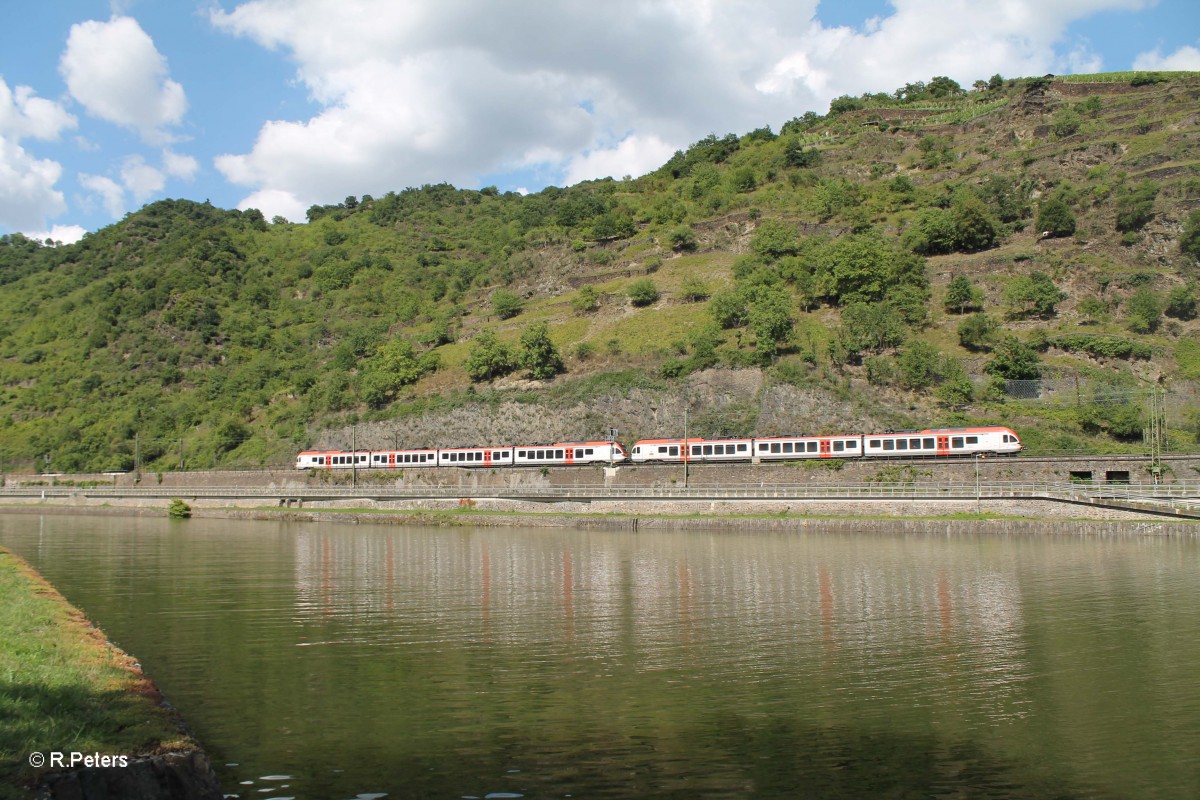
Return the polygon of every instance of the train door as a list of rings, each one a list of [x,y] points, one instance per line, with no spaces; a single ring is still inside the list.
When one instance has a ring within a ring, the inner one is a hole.
[[[831,458],[831,440],[827,439],[819,439],[819,458]]]
[[[493,452],[490,450],[485,450],[483,453],[483,462],[484,466],[491,466],[493,462],[492,459]]]
[[[575,450],[568,446],[565,450],[565,463],[568,465],[574,465],[574,460]]]
[[[938,435],[936,442],[936,454],[939,456],[946,456],[950,455],[950,437],[947,435]]]

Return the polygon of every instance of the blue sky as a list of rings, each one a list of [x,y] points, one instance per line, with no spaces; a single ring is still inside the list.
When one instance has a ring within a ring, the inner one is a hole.
[[[70,242],[164,196],[201,200],[301,221],[308,206],[434,182],[533,191],[589,178],[643,174],[707,133],[742,132],[814,110],[823,113],[834,96],[892,90],[908,82],[946,74],[964,84],[999,73],[1007,77],[1140,69],[1200,69],[1200,4],[1186,0],[845,0],[658,0],[570,0],[405,0],[198,0],[58,0],[11,9],[0,29],[0,230]]]

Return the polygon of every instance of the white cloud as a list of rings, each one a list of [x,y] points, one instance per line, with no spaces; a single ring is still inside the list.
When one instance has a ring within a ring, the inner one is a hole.
[[[1171,54],[1164,57],[1158,49],[1140,54],[1135,58],[1132,67],[1135,70],[1200,71],[1200,49],[1190,46],[1183,46]]]
[[[614,147],[587,152],[571,159],[566,168],[566,183],[573,184],[584,180],[608,177],[621,178],[627,175],[636,177],[656,169],[668,160],[677,148],[652,135],[645,137],[631,134]]]
[[[80,241],[87,232],[85,228],[77,225],[56,225],[47,231],[26,232],[26,236],[32,239],[43,242],[48,240],[62,244],[70,244]]]
[[[306,204],[288,192],[279,190],[263,190],[252,194],[238,204],[239,210],[246,210],[252,208],[256,208],[261,211],[266,219],[273,220],[277,215],[291,222],[304,222],[307,218],[307,210],[312,204]]]
[[[121,168],[121,177],[124,188],[130,191],[137,202],[142,202],[165,189],[166,177],[162,171],[147,164],[142,156],[134,155],[126,158],[123,162]]]
[[[34,158],[12,138],[0,134],[0,225],[17,230],[26,230],[44,227],[46,220],[63,212],[66,206],[62,193],[54,188],[61,175],[62,169],[56,161]]]
[[[63,212],[66,206],[63,194],[55,187],[62,174],[62,167],[57,161],[36,158],[20,142],[27,138],[46,140],[57,140],[62,132],[76,127],[78,121],[59,104],[36,97],[32,89],[26,86],[17,86],[14,92],[0,76],[0,227],[16,230],[27,230],[44,227],[47,219]]]
[[[60,59],[60,70],[72,97],[98,118],[138,131],[145,141],[161,143],[171,140],[168,128],[180,123],[188,106],[183,87],[169,78],[166,59],[158,52],[153,41],[133,18],[117,16],[107,22],[89,21],[72,26],[65,51]]]
[[[17,140],[28,138],[47,140],[57,140],[63,131],[77,128],[78,121],[59,104],[35,96],[34,90],[27,86],[17,86],[15,93],[0,76],[0,135],[8,135]]]
[[[194,157],[176,153],[168,149],[163,151],[163,169],[169,176],[189,181],[194,178],[199,169],[199,164]]]
[[[109,215],[114,218],[119,218],[125,211],[125,191],[123,187],[108,177],[86,174],[80,174],[79,179],[81,185],[98,198]]]
[[[892,0],[893,12],[857,29],[821,25],[817,0],[746,0],[737,4],[694,0],[648,3],[635,0],[479,3],[472,0],[247,0],[227,12],[217,7],[210,18],[217,28],[281,52],[296,62],[296,75],[321,110],[309,119],[267,121],[249,152],[224,154],[214,164],[228,180],[255,192],[254,197],[285,198],[299,206],[445,180],[463,186],[479,185],[488,175],[531,168],[572,181],[609,174],[635,174],[659,165],[673,149],[714,133],[739,132],[769,124],[775,127],[809,109],[823,112],[838,94],[892,90],[909,82],[946,74],[964,85],[996,73],[1012,76],[1094,68],[1099,61],[1086,44],[1062,42],[1070,23],[1105,9],[1140,9],[1151,0]]]

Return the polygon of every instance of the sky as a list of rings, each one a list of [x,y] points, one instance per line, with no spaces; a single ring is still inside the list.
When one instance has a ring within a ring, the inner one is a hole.
[[[977,79],[1140,69],[1200,70],[1200,3],[1191,0],[476,0],[55,0],[39,3],[0,0],[6,11],[0,31],[0,232],[70,243],[162,198],[184,198],[304,222],[307,208],[429,183],[524,192],[591,179],[644,175],[707,134],[743,133],[813,111],[824,114],[835,96],[893,91],[907,83],[946,74],[967,88]]]

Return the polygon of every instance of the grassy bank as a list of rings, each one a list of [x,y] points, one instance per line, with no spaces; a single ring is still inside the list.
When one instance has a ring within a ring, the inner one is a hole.
[[[157,690],[125,653],[109,644],[102,634],[22,560],[0,547],[0,685],[0,798],[24,797],[24,787],[37,780],[40,771],[30,767],[30,755],[54,752],[134,756],[160,753],[193,747],[174,718],[162,704]]]

